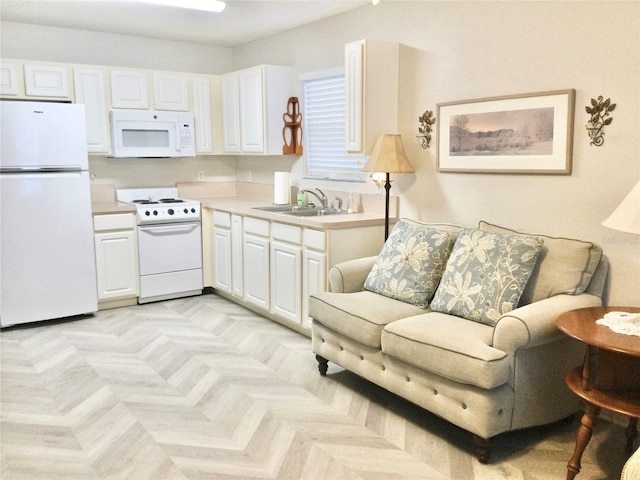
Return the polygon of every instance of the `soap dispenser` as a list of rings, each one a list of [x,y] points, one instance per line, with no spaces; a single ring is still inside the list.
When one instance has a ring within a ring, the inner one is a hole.
[[[300,188],[298,189],[297,198],[297,202],[298,206],[303,206],[305,202],[305,194],[302,188]]]

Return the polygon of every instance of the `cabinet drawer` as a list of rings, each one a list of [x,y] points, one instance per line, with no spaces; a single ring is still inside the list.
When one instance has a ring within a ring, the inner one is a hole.
[[[301,227],[291,225],[276,223],[274,222],[272,225],[272,235],[273,239],[287,242],[299,245],[303,244],[302,243],[302,231]]]
[[[267,237],[269,236],[269,221],[250,217],[244,217],[244,232],[247,233]]]
[[[231,216],[229,213],[215,210],[213,213],[213,222],[215,226],[222,227],[231,228]]]
[[[321,251],[325,251],[326,247],[326,233],[322,231],[308,229],[304,229],[304,239],[303,243],[305,247],[316,250]]]
[[[120,230],[129,229],[135,229],[136,225],[135,219],[135,215],[131,214],[108,214],[106,215],[98,215],[94,216],[94,231]]]

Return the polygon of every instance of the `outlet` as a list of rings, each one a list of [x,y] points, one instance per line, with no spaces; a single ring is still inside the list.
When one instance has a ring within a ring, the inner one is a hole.
[[[204,181],[204,171],[200,170],[198,171],[197,172],[197,180],[200,181]]]

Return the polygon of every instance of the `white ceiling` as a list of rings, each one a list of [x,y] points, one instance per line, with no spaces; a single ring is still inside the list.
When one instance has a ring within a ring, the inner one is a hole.
[[[157,6],[131,0],[0,0],[0,20],[26,23],[174,40],[227,47],[234,47],[334,15],[370,4],[372,0],[228,0],[225,10],[218,14],[164,6]]]

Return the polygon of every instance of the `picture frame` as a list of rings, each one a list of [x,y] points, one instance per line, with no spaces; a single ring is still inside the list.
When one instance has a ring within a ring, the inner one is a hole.
[[[573,131],[575,106],[575,89],[561,90],[443,103],[437,105],[438,144],[437,153],[438,171],[446,172],[524,174],[547,174],[570,175],[572,170]]]

